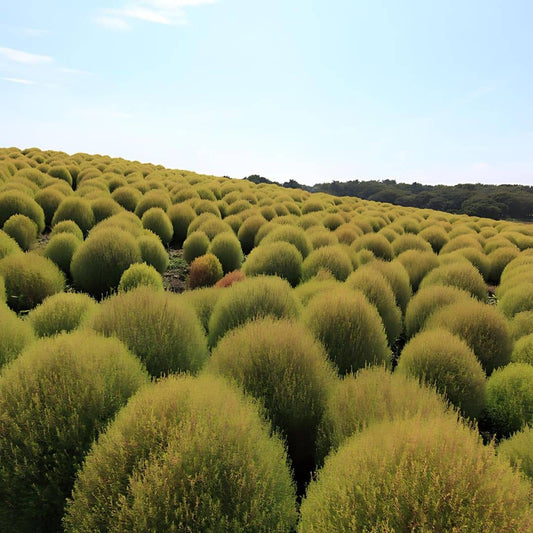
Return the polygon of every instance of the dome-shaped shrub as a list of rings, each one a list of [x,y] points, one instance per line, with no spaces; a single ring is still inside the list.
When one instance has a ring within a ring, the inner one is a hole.
[[[222,266],[217,256],[211,253],[209,253],[198,257],[193,260],[190,266],[188,282],[190,288],[192,289],[204,287],[212,286],[223,277],[223,271]]]
[[[225,288],[229,287],[235,283],[242,281],[247,278],[244,272],[240,270],[235,270],[230,272],[222,277],[215,285],[215,287]]]
[[[11,254],[22,251],[20,247],[16,241],[2,230],[0,230],[0,259],[1,259]]]
[[[324,246],[316,249],[307,256],[302,265],[302,279],[305,281],[310,279],[317,275],[320,270],[328,270],[337,279],[344,282],[353,270],[353,266],[350,258],[347,252],[339,245],[332,246]]]
[[[0,369],[7,363],[13,360],[23,349],[27,345],[32,342],[35,338],[32,328],[28,323],[22,320],[12,311],[0,301]]]
[[[95,312],[97,308],[97,304],[92,298],[85,294],[79,293],[59,293],[48,297],[38,306],[28,313],[27,320],[32,327],[38,337],[52,336],[64,332],[70,332],[78,328],[85,323],[91,314]]]
[[[137,238],[137,243],[140,249],[142,261],[153,267],[161,274],[165,272],[169,264],[169,256],[159,237],[148,231],[146,233]]]
[[[406,233],[397,237],[392,241],[391,245],[394,256],[398,256],[406,251],[412,250],[416,250],[422,252],[432,252],[431,246],[426,240],[419,236],[411,233]]]
[[[58,223],[65,220],[73,220],[77,224],[84,234],[87,234],[89,230],[93,227],[95,220],[90,202],[86,199],[74,196],[70,196],[65,198],[58,207],[52,220],[52,226],[54,226]]]
[[[217,301],[209,321],[209,345],[214,346],[230,330],[254,319],[269,316],[292,319],[298,317],[300,310],[300,305],[289,284],[286,280],[273,276],[256,276],[235,284],[225,290],[223,295]]]
[[[186,238],[189,225],[197,215],[190,205],[186,204],[174,204],[167,209],[167,215],[171,222],[173,227],[173,242],[181,246]]]
[[[103,228],[90,235],[85,242],[80,245],[74,254],[71,264],[71,274],[75,284],[83,290],[94,296],[100,296],[109,292],[117,287],[123,272],[133,263],[141,262],[141,256],[139,247],[134,237],[127,232],[117,228]]]
[[[243,268],[244,271],[247,276],[266,275],[275,275],[285,279],[293,286],[296,286],[300,281],[302,273],[302,256],[296,247],[288,242],[283,241],[279,241],[268,244],[263,244],[253,249],[247,258]]]
[[[240,268],[243,260],[243,254],[239,240],[232,232],[222,232],[224,233],[217,234],[210,243],[207,252],[216,256],[219,260],[222,266],[224,273],[227,273]]]
[[[527,425],[521,431],[517,432],[507,439],[501,441],[497,449],[498,455],[507,458],[512,466],[518,469],[528,477],[533,482],[533,429]]]
[[[438,254],[442,248],[449,240],[449,238],[446,232],[443,227],[432,225],[434,226],[429,226],[421,231],[418,235],[428,242],[431,246],[434,252]]]
[[[333,233],[325,229],[318,227],[314,227],[306,232],[310,241],[311,245],[313,249],[317,249],[326,246],[333,246],[340,243],[340,241],[337,237],[336,233]]]
[[[128,348],[142,360],[150,374],[156,377],[171,372],[188,371],[195,372],[201,368],[207,357],[207,349],[205,336],[194,310],[173,294],[164,292],[156,292],[145,286],[126,292],[122,292],[103,301],[90,322],[90,327],[107,336],[116,336],[125,343]]]
[[[170,243],[173,235],[173,225],[166,213],[160,208],[154,207],[145,211],[142,217],[142,223],[144,228],[149,230],[156,234],[160,238],[162,243],[166,246]]]
[[[374,270],[371,264],[352,272],[345,283],[349,287],[360,291],[366,296],[370,303],[376,307],[382,319],[389,344],[391,347],[402,331],[402,312],[396,304],[395,296],[388,282],[380,272]]]
[[[24,214],[36,223],[39,234],[45,229],[45,219],[44,212],[40,205],[32,198],[22,192],[21,191],[10,191],[0,192],[0,228],[13,214]]]
[[[149,287],[156,291],[164,291],[162,276],[154,267],[146,263],[135,263],[122,273],[118,287],[119,292],[125,292],[136,288],[140,286]]]
[[[323,348],[306,329],[295,323],[270,317],[248,323],[229,332],[216,346],[205,370],[223,375],[233,380],[252,396],[263,404],[274,426],[287,440],[288,451],[300,488],[307,480],[316,463],[315,450],[317,429],[323,415],[329,393],[336,380],[336,374]]]
[[[114,200],[110,197],[104,196],[105,197],[98,198],[92,201],[90,204],[93,212],[95,223],[96,224],[107,218],[112,216],[118,214],[124,210],[124,208]]]
[[[42,207],[45,217],[45,222],[46,226],[50,226],[55,212],[66,195],[52,185],[40,191],[35,195],[34,200]]]
[[[254,247],[255,238],[258,231],[267,221],[262,215],[252,215],[244,220],[239,229],[237,234],[243,251],[245,254],[249,254]]]
[[[487,299],[487,287],[481,275],[475,267],[467,261],[462,262],[456,262],[438,267],[434,269],[426,275],[420,284],[419,288],[425,288],[434,285],[444,285],[453,286],[466,291],[479,300],[484,301]]]
[[[488,281],[494,284],[498,284],[502,273],[505,268],[519,253],[517,249],[508,246],[495,249],[495,250],[488,254],[489,268]]]
[[[382,260],[377,260],[373,262],[369,261],[375,269],[381,273],[389,283],[395,295],[397,305],[398,305],[404,314],[412,295],[412,289],[406,268],[396,259],[391,262],[387,262]]]
[[[137,204],[135,209],[135,213],[141,220],[143,215],[148,209],[155,207],[161,208],[164,212],[170,207],[171,203],[167,192],[159,189],[156,189],[146,192]]]
[[[49,235],[51,238],[58,234],[63,233],[70,233],[76,236],[79,241],[83,241],[83,233],[77,224],[72,220],[66,220],[62,221],[55,225]]]
[[[327,271],[321,271],[316,277],[304,283],[302,283],[295,288],[294,292],[304,306],[316,295],[322,292],[338,289],[344,287],[343,283],[337,280]]]
[[[409,276],[409,280],[414,293],[416,292],[422,280],[430,271],[439,266],[439,262],[437,257],[431,250],[430,252],[417,250],[408,250],[397,256],[397,261],[403,265]]]
[[[355,374],[349,374],[336,383],[327,403],[327,407],[322,421],[319,427],[318,452],[322,459],[332,450],[336,449],[349,437],[373,423],[418,415],[424,418],[445,413],[447,408],[444,398],[432,388],[420,384],[418,380],[398,373],[392,373],[382,366],[372,366],[360,370]]]
[[[195,379],[187,376],[169,378],[144,389],[132,399],[90,452],[78,477],[64,522],[65,532],[124,531],[243,531],[258,532],[294,530],[296,522],[295,494],[282,444],[277,436],[271,436],[268,425],[251,401],[220,378],[208,376]]]
[[[5,282],[8,305],[17,312],[31,309],[40,303],[48,296],[63,291],[65,284],[65,277],[56,265],[50,260],[33,252],[27,253],[14,253],[0,260],[0,275],[4,277]]]
[[[70,275],[70,265],[74,254],[82,242],[72,233],[63,232],[55,235],[49,241],[44,251],[44,256],[53,261],[65,274]]]
[[[533,517],[531,485],[514,472],[508,464],[496,457],[492,446],[484,446],[476,431],[459,423],[454,416],[441,416],[423,420],[419,417],[377,424],[353,436],[333,455],[328,458],[316,481],[312,482],[302,503],[298,532],[367,531],[525,531],[530,530]]]
[[[112,192],[111,197],[115,201],[125,209],[133,213],[142,197],[142,193],[137,189],[133,187],[129,186],[123,186],[117,188]]]
[[[513,318],[518,313],[533,310],[533,282],[525,282],[521,283],[517,281],[516,286],[506,291],[498,302],[499,309],[509,318]]]
[[[501,436],[507,436],[522,429],[525,425],[533,425],[533,366],[526,363],[510,363],[505,367],[494,371],[487,381],[487,401],[486,414],[494,430]]]
[[[59,531],[65,501],[73,486],[75,475],[93,441],[133,393],[148,379],[138,360],[117,339],[105,339],[87,331],[41,340],[30,345],[12,364],[5,368],[0,377],[0,410],[2,414],[2,429],[0,436],[0,530],[5,531]]]
[[[393,251],[390,243],[383,235],[372,233],[368,233],[357,238],[351,245],[352,249],[357,252],[363,249],[367,249],[373,252],[376,257],[389,261],[393,256]]]
[[[193,308],[203,327],[207,335],[208,324],[213,310],[218,300],[224,292],[221,289],[216,287],[206,287],[189,291],[185,291],[180,294],[180,298],[189,306]]]
[[[303,322],[315,336],[319,340],[324,344],[329,357],[336,365],[341,375],[352,372],[367,365],[386,363],[390,362],[390,353],[387,343],[387,339],[382,320],[377,310],[366,298],[361,292],[349,290],[345,288],[320,293],[310,300],[302,315]]]
[[[417,334],[405,345],[398,362],[397,372],[414,377],[434,387],[441,393],[466,416],[473,419],[478,418],[485,405],[485,373],[475,354],[463,340],[444,329],[430,329]]]
[[[63,165],[57,165],[59,166],[54,166],[49,169],[47,173],[51,176],[65,181],[68,185],[72,187],[73,183],[73,178],[69,171],[67,167]]]
[[[511,361],[516,362],[522,362],[527,363],[533,365],[533,333],[529,334],[521,337],[515,342],[511,356]],[[533,329],[533,324],[531,326]]]
[[[520,338],[529,334],[533,333],[533,310],[525,311],[515,314],[513,318],[509,321],[509,325],[512,338],[516,340]]]
[[[286,225],[282,225],[269,232],[261,242],[262,245],[280,241],[288,242],[294,245],[298,250],[304,259],[308,256],[312,249],[312,246],[304,230],[296,226]]]
[[[202,255],[206,254],[209,247],[210,241],[206,234],[202,231],[194,231],[186,238],[183,244],[183,256],[184,260],[190,264],[194,259]]]
[[[34,221],[25,215],[19,214],[11,216],[5,223],[3,227],[3,231],[17,242],[20,247],[23,251],[28,251],[35,243],[37,239],[37,227]]]

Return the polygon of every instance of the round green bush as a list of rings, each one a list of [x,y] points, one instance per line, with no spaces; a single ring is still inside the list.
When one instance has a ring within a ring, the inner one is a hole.
[[[24,348],[35,339],[32,327],[26,322],[21,319],[12,311],[0,301],[0,323],[2,327],[0,329],[0,369],[7,363],[15,359]]]
[[[533,429],[527,425],[521,431],[514,433],[511,437],[500,442],[497,449],[498,455],[506,458],[514,468],[518,469],[533,482]]]
[[[395,296],[388,282],[380,272],[374,270],[371,264],[354,271],[348,278],[345,283],[350,288],[361,291],[373,305],[377,308],[383,322],[389,345],[392,346],[394,342],[402,332],[402,312],[396,304]]]
[[[181,246],[186,238],[187,236],[187,231],[190,224],[196,216],[194,209],[188,204],[174,204],[167,209],[167,214],[173,226],[173,242]]]
[[[305,306],[316,295],[322,292],[329,291],[335,289],[342,288],[343,284],[337,280],[327,271],[322,271],[319,275],[309,281],[299,284],[294,290],[300,301]]]
[[[162,275],[166,270],[169,264],[169,256],[159,237],[152,233],[147,231],[147,232],[136,239],[140,250],[142,261],[153,267]]]
[[[409,302],[405,315],[405,326],[407,338],[410,338],[423,328],[431,314],[443,307],[453,303],[467,301],[471,301],[471,295],[467,292],[453,286],[437,285],[432,285],[417,292]]]
[[[399,373],[417,378],[421,381],[435,387],[438,392],[442,394],[467,417],[474,419],[479,417],[485,405],[486,395],[486,382],[485,373],[475,354],[463,340],[444,329],[430,329],[422,332],[413,337],[405,346],[400,356],[397,368]]]
[[[211,253],[207,253],[194,259],[190,266],[188,282],[190,288],[193,289],[201,287],[205,287],[212,286],[223,277],[223,268],[217,256]]]
[[[302,279],[306,281],[314,277],[322,270],[327,270],[337,279],[344,282],[353,270],[353,266],[350,258],[348,254],[340,245],[334,245],[332,246],[324,246],[314,250],[306,257],[302,264]]]
[[[141,256],[139,246],[135,238],[126,231],[116,228],[103,228],[90,235],[77,249],[72,258],[71,265],[71,273],[74,283],[80,288],[91,295],[99,297],[117,288],[123,273],[131,264],[141,262]]]
[[[21,214],[25,215],[35,222],[37,226],[38,233],[42,233],[45,228],[45,217],[44,212],[40,205],[32,198],[25,194],[19,191],[10,191],[0,192],[0,228],[13,214]]]
[[[37,226],[27,215],[17,214],[11,216],[5,223],[3,227],[3,231],[17,242],[17,243],[23,251],[28,251],[35,243],[37,239]]]
[[[393,255],[392,247],[388,240],[382,235],[374,233],[368,233],[357,238],[351,245],[352,249],[357,252],[363,249],[367,249],[373,252],[376,257],[389,261],[392,259]]]
[[[142,197],[142,193],[138,190],[133,187],[129,186],[123,186],[117,188],[112,192],[111,197],[115,201],[125,209],[133,213]]]
[[[0,377],[0,410],[2,414],[2,429],[0,436],[0,530],[5,531],[59,531],[65,501],[73,486],[75,475],[92,443],[133,393],[148,379],[138,360],[117,339],[105,339],[87,331],[40,340],[28,346],[16,360],[4,369]]]
[[[202,255],[206,254],[209,247],[210,241],[206,234],[202,231],[194,231],[187,237],[183,244],[183,256],[184,260],[190,264],[194,259]]]
[[[274,275],[286,279],[293,287],[299,284],[302,274],[302,257],[299,251],[293,244],[283,241],[279,241],[268,244],[263,244],[253,249],[245,261],[243,269],[247,276],[268,275]]]
[[[65,276],[55,264],[50,260],[33,252],[12,254],[0,260],[0,276],[4,276],[8,305],[17,312],[30,310],[40,303],[48,296],[63,291],[65,284]]]
[[[367,531],[529,531],[533,520],[532,487],[505,462],[494,455],[493,447],[483,445],[476,431],[458,422],[454,416],[440,416],[424,420],[418,417],[376,424],[353,436],[334,454],[327,458],[317,480],[312,482],[302,503],[298,532]]]
[[[222,295],[224,291],[220,288],[215,286],[196,289],[191,291],[185,291],[179,295],[180,297],[186,304],[194,309],[206,334],[207,334],[209,321],[213,310],[218,300]]]
[[[160,208],[154,207],[145,211],[142,217],[142,223],[144,228],[149,230],[156,234],[160,238],[162,243],[166,246],[169,244],[172,239],[173,233],[173,225],[166,213]]]
[[[249,394],[260,401],[265,407],[274,427],[286,438],[289,456],[300,488],[309,480],[309,476],[316,464],[315,448],[318,426],[322,418],[330,391],[336,380],[336,374],[323,348],[305,328],[293,322],[269,317],[247,323],[229,332],[216,346],[206,368],[207,372],[220,374],[233,380]]]
[[[527,363],[533,365],[533,333],[520,337],[516,342],[515,342],[511,356],[511,362],[520,362]],[[531,326],[533,329],[533,324]]]
[[[82,242],[72,233],[63,232],[57,234],[50,239],[44,251],[44,256],[53,261],[65,274],[70,275],[70,265],[74,254]]]
[[[322,460],[331,450],[335,450],[350,436],[377,422],[420,415],[423,419],[445,413],[447,406],[442,396],[436,393],[434,389],[421,384],[415,379],[399,373],[392,373],[382,366],[373,366],[358,370],[356,374],[349,374],[335,384],[334,388],[328,399],[326,410],[318,431],[318,454]]]
[[[58,207],[54,214],[52,221],[52,226],[54,226],[58,223],[65,220],[73,220],[83,232],[85,236],[95,223],[95,218],[89,201],[83,198],[74,196],[70,196],[65,198]]]
[[[142,219],[143,214],[149,209],[155,207],[161,208],[164,212],[170,207],[171,203],[167,192],[159,189],[155,189],[149,191],[145,193],[139,201],[134,211],[138,218]]]
[[[151,375],[158,376],[172,372],[186,371],[195,372],[202,367],[208,355],[205,336],[199,321],[193,309],[175,295],[167,292],[157,292],[147,287],[140,287],[131,291],[118,293],[103,301],[89,323],[94,330],[107,336],[115,336],[125,343],[128,348],[140,358]]]
[[[54,166],[49,169],[47,173],[51,176],[65,181],[68,185],[72,187],[73,183],[73,179],[71,174],[66,166],[60,165],[62,166]]]
[[[432,252],[432,247],[426,240],[419,236],[411,233],[406,233],[399,236],[394,239],[391,244],[393,255],[397,257],[404,252],[409,251]]]
[[[154,267],[145,263],[134,263],[122,273],[118,287],[118,292],[125,292],[136,288],[140,286],[149,287],[156,291],[164,291],[162,276]]]
[[[64,220],[55,225],[52,229],[49,236],[51,238],[58,234],[63,233],[70,233],[76,236],[79,241],[83,241],[83,233],[77,224],[72,220]]]
[[[533,366],[526,363],[515,362],[494,371],[487,381],[487,400],[486,415],[491,424],[494,431],[500,436],[506,437],[528,425],[533,425]]]
[[[515,314],[509,322],[510,331],[513,339],[517,340],[526,335],[533,333],[533,310],[529,311],[525,311]]]
[[[287,281],[275,276],[256,276],[242,281],[225,290],[224,294],[217,301],[209,321],[209,343],[213,348],[220,339],[230,330],[252,320],[268,316],[291,319],[296,318],[300,312],[300,304]]]
[[[405,313],[408,304],[412,296],[412,288],[410,284],[409,274],[403,265],[396,259],[391,262],[387,262],[379,259],[372,262],[370,262],[374,268],[382,274],[388,281],[395,295],[397,305],[398,305],[403,313]]]
[[[421,282],[419,288],[425,288],[434,285],[446,285],[453,286],[466,291],[479,300],[484,301],[487,299],[487,288],[482,276],[476,268],[468,262],[455,262],[453,263],[437,267],[428,273]]]
[[[90,204],[93,212],[95,223],[96,224],[107,218],[112,216],[118,214],[124,210],[123,207],[111,198],[106,196],[99,198],[92,201]]]
[[[9,236],[2,230],[0,230],[0,259],[4,258],[13,253],[18,253],[22,251],[16,240]]]
[[[506,266],[518,255],[518,249],[508,246],[495,249],[495,250],[488,254],[489,268],[488,281],[496,285],[500,282],[501,275]]]
[[[517,281],[516,285],[505,292],[498,302],[499,309],[510,319],[514,317],[518,313],[533,310],[533,282],[524,281],[523,283]]]
[[[210,243],[207,252],[216,256],[219,260],[225,273],[237,270],[241,267],[243,259],[243,254],[239,240],[233,232],[222,232],[224,233],[217,234]]]
[[[494,306],[474,300],[460,300],[436,311],[428,318],[426,325],[427,329],[438,327],[446,329],[465,340],[480,361],[487,375],[491,374],[494,369],[507,364],[510,360],[512,349],[512,341],[506,319]]]
[[[261,242],[261,244],[267,244],[280,241],[288,242],[296,247],[304,260],[312,250],[311,242],[303,229],[296,226],[287,225],[283,225],[274,229],[268,233]]]
[[[302,315],[303,322],[315,336],[319,340],[324,344],[329,357],[335,364],[340,375],[355,371],[367,365],[389,363],[391,354],[387,343],[387,339],[382,320],[377,310],[361,292],[344,288],[320,293],[310,300]]]
[[[226,531],[261,532],[294,530],[297,520],[294,485],[291,480],[283,445],[277,435],[271,435],[267,422],[258,414],[256,405],[220,378],[209,376],[194,379],[188,376],[173,376],[145,388],[132,399],[90,452],[76,482],[64,521],[65,532],[126,531]]]
[[[224,222],[221,218],[211,213],[204,213],[194,218],[189,225],[187,232],[188,236],[197,231],[202,231],[207,235],[210,240],[216,235],[225,231],[233,232],[233,231],[229,225]]]
[[[45,225],[50,226],[55,212],[65,196],[61,191],[53,186],[51,186],[39,191],[33,199],[40,205],[43,210],[45,218]]]
[[[237,234],[243,251],[245,254],[249,254],[252,250],[254,248],[255,238],[258,231],[267,221],[262,215],[252,215],[244,220],[239,229]]]
[[[437,256],[432,251],[408,250],[397,256],[397,260],[403,265],[408,274],[410,283],[414,293],[417,291],[422,280],[429,272],[439,266],[439,262]]]
[[[64,292],[47,297],[43,302],[28,313],[27,320],[38,337],[54,336],[60,333],[70,332],[82,326],[97,309],[97,304],[92,298],[85,294],[79,293],[62,293]]]

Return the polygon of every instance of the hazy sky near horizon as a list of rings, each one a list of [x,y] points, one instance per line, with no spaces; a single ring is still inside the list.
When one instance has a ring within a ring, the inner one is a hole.
[[[2,2],[0,24],[0,96],[2,103],[0,145],[105,154],[204,173],[239,178],[255,173],[279,181],[293,179],[306,184],[335,180],[391,178],[397,181],[452,184],[464,182],[533,184],[533,2],[512,0],[366,0],[269,0],[128,0],[104,1],[29,0],[21,2]]]

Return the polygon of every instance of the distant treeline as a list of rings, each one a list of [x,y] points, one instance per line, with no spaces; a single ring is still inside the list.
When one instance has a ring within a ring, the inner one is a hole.
[[[303,185],[292,179],[280,185],[287,188],[297,188],[312,192],[323,192],[338,196],[353,196],[363,199],[419,208],[426,208],[454,213],[463,213],[468,215],[498,219],[515,219],[533,221],[533,186],[515,185],[460,184],[452,186],[440,185],[425,185],[418,183],[407,184],[388,179],[380,181],[375,180],[365,181],[355,180],[344,182],[334,181],[330,183],[320,183],[313,186]],[[256,183],[276,183],[268,179],[255,174],[244,178]]]

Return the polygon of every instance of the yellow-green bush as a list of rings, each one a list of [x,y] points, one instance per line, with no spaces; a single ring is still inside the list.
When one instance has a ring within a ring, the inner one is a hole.
[[[310,300],[302,314],[302,321],[315,336],[319,340],[324,344],[329,357],[335,364],[340,375],[355,371],[367,365],[389,363],[391,354],[387,343],[387,339],[382,320],[377,310],[361,292],[344,288],[320,293]]]
[[[148,209],[143,213],[141,221],[144,228],[151,231],[157,235],[165,246],[169,244],[173,236],[173,226],[171,221],[164,210],[158,207],[153,207]]]
[[[93,212],[95,223],[96,224],[100,222],[105,219],[122,212],[124,208],[111,198],[106,196],[92,200],[90,204]]]
[[[273,229],[262,239],[261,244],[267,244],[280,241],[288,242],[296,247],[300,253],[303,259],[304,259],[308,256],[312,249],[311,242],[303,229],[296,226],[288,225],[283,225]]]
[[[190,288],[193,289],[212,286],[223,277],[223,270],[222,265],[217,256],[211,253],[207,253],[194,259],[191,264],[190,267],[188,282]]]
[[[467,235],[460,235],[450,239],[441,249],[439,253],[443,255],[449,253],[465,248],[473,248],[482,251],[482,246],[479,240],[474,236],[469,234]]]
[[[207,252],[216,256],[221,263],[224,274],[236,270],[237,270],[241,267],[243,259],[243,254],[239,240],[233,232],[223,232],[214,236],[208,247]]]
[[[64,292],[47,297],[43,302],[28,313],[27,320],[38,337],[54,336],[60,333],[70,332],[82,326],[97,309],[97,304],[92,298],[85,294],[77,293],[62,293]]]
[[[512,319],[509,320],[509,326],[511,335],[514,340],[517,340],[526,335],[533,333],[533,310],[520,312],[514,315]]]
[[[111,197],[115,201],[125,209],[131,212],[135,212],[135,210],[142,197],[142,193],[137,189],[133,187],[129,186],[123,186],[119,187],[112,191]]]
[[[496,457],[492,446],[483,446],[479,435],[472,429],[460,423],[452,416],[441,416],[428,419],[418,417],[377,424],[353,436],[333,455],[327,458],[317,480],[312,482],[302,503],[298,532],[365,531],[529,531],[533,525],[532,486],[514,472],[506,462]]]
[[[43,210],[45,218],[45,225],[50,226],[55,212],[65,196],[60,190],[52,186],[53,187],[47,187],[36,194],[34,199],[40,206]]]
[[[374,233],[369,233],[359,237],[352,242],[351,246],[353,250],[357,252],[363,249],[371,250],[376,257],[389,261],[393,258],[393,252],[392,247],[388,240],[383,235]]]
[[[498,446],[497,450],[497,454],[509,460],[510,464],[524,474],[533,482],[533,429],[527,425],[522,430],[515,433],[509,438],[501,441]]]
[[[477,357],[465,341],[444,329],[437,328],[423,331],[412,338],[405,346],[398,361],[397,372],[414,377],[425,383],[435,387],[438,392],[442,394],[467,417],[474,419],[479,417],[485,405],[486,397],[486,382],[485,373]]]
[[[288,282],[276,276],[258,276],[248,278],[226,289],[215,305],[209,321],[209,344],[213,347],[230,330],[254,319],[270,316],[280,318],[294,319],[299,315],[301,307]]]
[[[131,264],[141,262],[141,255],[138,243],[130,233],[117,228],[103,228],[90,235],[76,250],[71,261],[71,274],[75,285],[91,295],[101,296],[117,288],[123,273]]]
[[[171,372],[188,371],[195,372],[201,368],[207,357],[207,349],[205,336],[194,310],[172,293],[154,291],[146,287],[140,287],[131,291],[118,293],[103,301],[89,323],[92,328],[106,336],[115,336],[125,343],[127,347],[141,359],[150,374],[157,377]]]
[[[83,232],[86,235],[90,229],[95,225],[95,218],[89,201],[83,198],[71,196],[72,197],[66,197],[57,208],[52,219],[52,226],[54,226],[58,223],[65,220],[73,220]]]
[[[53,261],[67,276],[70,275],[70,266],[74,253],[81,244],[81,242],[73,233],[63,232],[55,235],[50,239],[44,250],[44,256]]]
[[[433,389],[422,384],[417,380],[405,375],[391,372],[382,366],[372,366],[360,370],[355,374],[349,374],[336,383],[328,399],[326,410],[318,431],[318,455],[322,460],[332,450],[336,450],[348,437],[377,422],[419,415],[423,418],[445,414],[447,407],[444,398]]]
[[[402,312],[396,304],[395,296],[389,283],[379,271],[374,270],[371,263],[360,268],[353,272],[348,278],[345,283],[349,287],[360,291],[366,296],[370,303],[376,307],[382,319],[389,344],[391,347],[402,331]]]
[[[47,173],[51,176],[62,180],[66,182],[69,186],[73,186],[73,178],[69,171],[67,167],[62,165],[53,166],[49,169]]]
[[[248,276],[267,275],[274,275],[286,279],[292,286],[296,286],[300,281],[302,274],[302,257],[299,251],[293,244],[283,241],[279,241],[268,244],[262,244],[251,251],[244,264],[243,269],[244,273]]]
[[[87,331],[40,340],[28,346],[16,360],[4,369],[0,377],[0,410],[2,414],[2,429],[0,436],[0,530],[5,531],[59,531],[65,501],[73,486],[75,475],[93,441],[137,389],[147,381],[147,375],[136,358],[117,339],[105,339]]]
[[[397,255],[397,260],[403,265],[409,276],[410,283],[414,293],[416,292],[422,280],[430,271],[439,266],[439,262],[437,256],[431,251],[409,250]]]
[[[25,346],[32,342],[35,338],[32,327],[26,322],[21,319],[3,303],[0,295],[0,369],[7,363],[15,359]]]
[[[315,449],[318,425],[322,418],[330,391],[336,380],[336,374],[323,348],[306,329],[294,322],[269,317],[250,322],[230,331],[216,346],[206,367],[207,372],[220,374],[234,381],[248,393],[263,404],[273,425],[286,439],[290,459],[300,488],[307,482],[316,462]]]
[[[44,212],[40,205],[31,197],[19,191],[6,191],[0,193],[0,228],[12,215],[19,214],[25,215],[29,218],[37,225],[38,233],[41,233],[45,227],[45,219]]]
[[[6,233],[2,230],[0,230],[0,259],[8,256],[14,253],[19,253],[22,251],[16,240],[11,237]]]
[[[501,274],[505,268],[518,254],[518,249],[508,246],[506,247],[500,247],[489,253],[487,257],[489,261],[489,269],[488,280],[489,282],[497,285],[500,281]]]
[[[394,239],[391,244],[393,255],[397,256],[406,251],[411,250],[417,250],[421,252],[431,252],[432,250],[431,245],[425,240],[421,237],[417,235],[410,233],[406,233],[399,236]]]
[[[353,266],[349,254],[339,245],[323,246],[312,251],[303,262],[302,267],[302,279],[305,281],[309,280],[318,274],[322,270],[327,270],[337,279],[344,282],[353,270]]]
[[[63,291],[65,284],[65,277],[56,265],[50,260],[33,252],[27,253],[14,253],[0,260],[0,276],[4,276],[8,305],[17,312],[31,309],[40,303],[48,296]]]
[[[186,204],[174,204],[167,209],[167,214],[173,226],[173,242],[179,245],[182,245],[187,236],[187,231],[190,224],[197,215],[190,205]]]
[[[118,292],[124,292],[129,291],[141,286],[144,287],[148,287],[156,291],[164,291],[162,276],[153,266],[143,262],[144,263],[134,263],[124,271],[120,279],[118,287]]]
[[[159,189],[155,189],[149,191],[144,194],[137,204],[134,213],[141,219],[144,213],[149,209],[154,207],[158,207],[165,211],[170,207],[171,203],[167,192]]]
[[[487,402],[486,413],[494,431],[500,436],[506,437],[528,425],[533,425],[533,366],[526,363],[511,363],[503,368],[494,371],[487,381]]]
[[[253,215],[245,219],[242,224],[241,224],[237,233],[238,238],[241,244],[242,249],[245,254],[249,254],[254,247],[255,238],[258,231],[267,221],[262,215]]]
[[[525,281],[521,283],[518,278],[514,287],[508,289],[501,297],[498,303],[499,309],[510,319],[520,312],[529,311],[533,310],[533,282]]]
[[[395,260],[388,262],[381,260],[375,260],[377,261],[371,262],[372,266],[386,278],[395,294],[396,302],[402,311],[404,313],[412,295],[412,288],[410,284],[409,276],[406,269],[399,261]],[[361,260],[360,256],[357,260]]]
[[[49,235],[50,239],[51,238],[61,233],[70,233],[77,237],[80,242],[84,239],[82,230],[79,227],[73,220],[66,220],[60,222],[53,227]]]
[[[144,234],[137,238],[137,243],[140,250],[142,261],[153,267],[161,274],[163,274],[167,268],[169,263],[169,256],[159,237],[147,230]]]
[[[513,350],[511,356],[511,362],[522,362],[527,363],[533,365],[533,333],[528,333],[530,334],[522,336],[514,343]],[[533,329],[533,322],[530,327]]]
[[[449,240],[447,232],[440,226],[432,225],[434,226],[429,226],[421,231],[418,235],[428,242],[431,246],[434,252],[438,254],[442,248]]]
[[[25,215],[19,214],[14,214],[4,223],[3,230],[4,232],[16,241],[20,248],[24,251],[28,251],[35,243],[37,239],[37,226],[34,221]]]
[[[183,257],[189,264],[196,258],[202,255],[206,254],[209,247],[210,241],[206,234],[202,231],[194,231],[187,237],[183,244]]]
[[[133,398],[90,452],[78,477],[64,521],[65,532],[126,531],[238,531],[261,532],[294,530],[296,523],[295,489],[291,480],[284,449],[279,437],[270,434],[268,425],[251,401],[220,378],[205,376],[197,379],[184,376],[172,377],[147,387]]]

